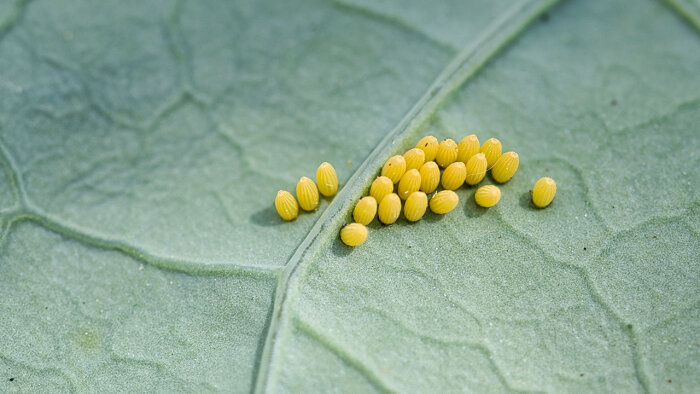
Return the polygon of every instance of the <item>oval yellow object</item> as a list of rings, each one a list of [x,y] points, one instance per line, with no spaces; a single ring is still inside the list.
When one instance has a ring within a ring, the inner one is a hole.
[[[346,225],[341,229],[340,234],[341,241],[345,244],[353,247],[358,246],[362,244],[366,241],[368,234],[368,230],[366,226],[362,224],[358,223],[352,223],[347,225]]]
[[[401,179],[398,186],[398,193],[399,197],[403,200],[407,199],[410,194],[419,190],[421,185],[421,177],[419,171],[415,169],[411,169],[406,172]]]
[[[407,151],[403,156],[406,162],[406,170],[415,169],[420,169],[423,164],[424,164],[425,160],[425,155],[424,151],[418,148],[414,148]]]
[[[335,170],[333,166],[327,162],[323,162],[318,168],[316,174],[316,180],[318,187],[320,193],[325,196],[328,197],[335,195],[338,189],[339,184],[337,175]]]
[[[548,206],[552,201],[556,193],[556,182],[551,178],[547,177],[543,177],[538,180],[533,188],[532,193],[532,200],[534,205],[540,208],[544,208]]]
[[[394,185],[391,179],[385,176],[380,176],[375,179],[372,184],[370,188],[370,194],[376,201],[379,204],[385,196],[393,192]]]
[[[420,149],[424,151],[425,156],[424,161],[431,161],[435,159],[438,149],[438,142],[437,138],[431,135],[432,136],[426,136],[420,139],[415,147]]]
[[[301,208],[307,211],[312,211],[318,207],[319,203],[319,195],[318,190],[315,183],[310,179],[306,177],[302,177],[297,184],[296,189],[296,193],[299,204]]]
[[[475,185],[479,183],[484,177],[486,173],[487,169],[487,161],[483,153],[478,153],[470,158],[466,164],[466,175],[465,182],[469,185]]]
[[[449,212],[457,206],[459,202],[459,198],[457,194],[453,191],[449,190],[444,190],[437,193],[431,198],[430,203],[430,207],[431,211],[437,214],[444,214]]]
[[[384,166],[383,166],[381,175],[387,177],[392,180],[394,184],[398,183],[406,170],[406,162],[403,156],[399,155],[395,155],[388,159]]]
[[[486,185],[478,188],[475,194],[475,200],[478,205],[485,208],[491,207],[495,205],[500,201],[501,195],[501,191],[497,186],[493,185]]]
[[[463,138],[458,145],[458,152],[457,161],[460,161],[466,164],[469,159],[476,154],[479,153],[480,143],[476,135],[470,135]]]
[[[504,183],[510,180],[513,176],[517,170],[519,165],[519,157],[517,153],[513,152],[507,152],[501,155],[491,170],[491,173],[495,181],[500,183]]]
[[[450,139],[445,139],[439,144],[436,157],[436,161],[439,166],[444,168],[456,161],[458,153],[458,149],[457,145],[454,140]]]
[[[456,161],[448,166],[445,170],[442,175],[441,183],[444,189],[451,190],[456,190],[464,184],[467,172],[466,167],[464,163],[460,161]]]
[[[299,208],[296,200],[292,194],[284,190],[280,190],[277,194],[275,200],[275,207],[279,215],[283,220],[290,221],[296,218],[298,215]]]
[[[424,164],[421,168],[419,172],[421,177],[421,185],[420,190],[428,194],[436,190],[440,182],[440,171],[438,165],[433,161],[429,161]]]
[[[502,151],[502,146],[500,141],[495,138],[491,138],[482,145],[480,149],[480,153],[484,153],[485,157],[487,161],[487,168],[491,169],[501,155]]]
[[[353,211],[353,218],[356,222],[361,224],[366,225],[370,224],[374,218],[377,212],[377,203],[375,199],[371,196],[367,196],[360,199],[356,205]]]
[[[401,212],[401,201],[399,197],[396,193],[391,193],[385,197],[379,204],[378,211],[378,218],[381,223],[388,225],[394,223],[398,218]]]
[[[404,215],[408,221],[414,222],[420,220],[424,215],[427,209],[428,202],[427,195],[423,192],[419,191],[411,194],[406,201],[404,207]]]

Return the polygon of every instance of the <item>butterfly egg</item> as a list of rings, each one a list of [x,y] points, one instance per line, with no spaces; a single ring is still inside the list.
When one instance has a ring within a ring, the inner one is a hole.
[[[335,170],[333,166],[327,162],[323,162],[318,168],[316,174],[316,180],[318,187],[320,193],[325,196],[328,197],[335,195],[338,189],[339,184],[337,175]]]
[[[275,200],[275,207],[279,215],[283,220],[290,221],[294,219],[298,216],[299,208],[296,200],[292,194],[284,190],[280,190],[277,194]]]
[[[391,193],[385,197],[379,204],[378,211],[378,217],[379,221],[386,225],[394,223],[398,218],[401,212],[401,201],[399,197],[396,193]]]
[[[493,166],[501,155],[502,149],[501,143],[498,139],[494,138],[490,138],[480,148],[479,152],[484,154],[487,161],[487,168],[489,169],[493,167]]]
[[[340,232],[340,237],[343,243],[349,246],[353,247],[358,246],[362,244],[366,241],[368,234],[368,230],[366,226],[362,224],[358,223],[350,223],[342,228]]]
[[[406,170],[415,169],[420,169],[423,164],[424,164],[425,160],[425,155],[424,151],[418,148],[414,148],[407,151],[403,156],[406,162]]]
[[[548,206],[552,201],[556,193],[556,182],[552,178],[544,177],[539,179],[536,183],[532,191],[532,200],[535,206],[540,208],[544,208]]]
[[[425,136],[419,140],[415,147],[424,151],[425,156],[424,161],[431,161],[435,159],[438,149],[438,141],[436,137],[432,136]]]
[[[424,164],[421,168],[419,172],[421,176],[421,185],[420,190],[424,192],[429,194],[436,190],[440,182],[440,171],[438,165],[433,161],[429,161]]]
[[[451,190],[455,190],[464,184],[465,179],[467,173],[465,163],[457,161],[448,166],[445,170],[442,175],[441,183],[444,189]]]
[[[411,169],[406,172],[401,179],[398,186],[398,194],[400,198],[404,200],[407,199],[410,194],[419,190],[421,185],[421,177],[419,171],[415,169]]]
[[[478,153],[470,158],[466,164],[466,175],[465,182],[469,185],[475,185],[479,183],[484,177],[486,173],[487,167],[487,161],[483,153]]]
[[[406,170],[406,162],[403,156],[399,155],[395,155],[387,160],[387,161],[382,169],[381,175],[387,177],[392,180],[394,184],[399,182]]]
[[[371,196],[367,196],[360,199],[356,205],[353,211],[353,219],[358,223],[365,225],[367,225],[372,222],[377,212],[377,203],[375,199]]]
[[[473,156],[478,153],[479,153],[480,145],[479,141],[476,135],[470,135],[463,138],[458,145],[458,153],[457,160],[466,163]]]
[[[377,203],[380,203],[385,196],[393,192],[394,185],[391,179],[385,176],[380,176],[375,179],[371,185],[370,190],[370,196],[374,197]]]
[[[411,194],[407,199],[404,205],[404,215],[408,221],[414,222],[420,220],[424,215],[426,211],[428,203],[427,195],[424,192],[418,191]]]
[[[453,191],[449,190],[442,190],[434,195],[431,199],[429,204],[431,211],[437,214],[444,214],[449,212],[457,206],[459,202],[459,198],[457,194]]]
[[[517,153],[513,152],[507,152],[502,154],[491,169],[491,173],[495,181],[500,183],[504,183],[510,180],[513,176],[517,170],[519,165],[519,157]]]
[[[439,166],[444,168],[456,161],[458,153],[458,148],[456,143],[451,139],[445,139],[439,144],[436,157],[436,161]]]
[[[312,211],[318,207],[319,201],[319,195],[318,190],[315,183],[310,179],[306,177],[302,177],[297,184],[296,188],[296,192],[297,198],[302,209],[308,211]]]
[[[475,201],[479,206],[488,208],[493,206],[497,204],[501,197],[501,191],[497,186],[493,185],[486,185],[478,188],[475,194]]]

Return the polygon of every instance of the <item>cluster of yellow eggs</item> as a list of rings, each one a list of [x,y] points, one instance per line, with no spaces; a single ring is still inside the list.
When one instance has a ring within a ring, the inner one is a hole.
[[[427,136],[418,141],[415,148],[409,150],[402,155],[393,156],[386,161],[379,176],[371,184],[369,195],[360,199],[353,211],[354,222],[343,227],[340,232],[341,241],[349,246],[358,246],[365,242],[368,235],[367,225],[373,221],[376,216],[381,223],[389,225],[397,221],[402,211],[402,199],[404,216],[408,221],[415,222],[422,218],[429,207],[432,212],[438,214],[445,214],[453,210],[459,203],[459,196],[454,192],[464,184],[471,186],[480,184],[489,169],[494,180],[499,183],[505,183],[513,177],[519,166],[519,155],[514,152],[502,153],[502,144],[498,139],[492,138],[481,144],[475,135],[469,135],[461,140],[458,145],[453,139],[446,139],[439,143],[435,136]],[[556,184],[552,179],[546,177],[537,181],[533,190],[533,203],[540,208],[548,206],[551,202],[556,191]],[[501,197],[501,190],[495,185],[487,185],[478,188],[475,194],[475,203],[483,207],[491,207],[497,204]],[[434,193],[441,184],[443,190]],[[439,168],[444,168],[442,175]]]
[[[338,178],[334,168],[329,162],[324,162],[318,168],[316,172],[316,183],[308,177],[301,177],[296,186],[296,199],[290,192],[283,190],[278,191],[275,200],[275,207],[278,213],[283,220],[290,221],[296,218],[299,212],[299,207],[306,211],[313,211],[319,206],[319,193],[327,197],[335,195],[338,189]]]

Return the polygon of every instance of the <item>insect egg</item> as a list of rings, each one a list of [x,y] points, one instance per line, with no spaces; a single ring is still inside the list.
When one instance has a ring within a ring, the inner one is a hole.
[[[540,208],[547,207],[552,201],[556,193],[556,182],[551,178],[547,177],[543,177],[538,180],[533,188],[532,193],[532,200],[534,205]]]
[[[434,161],[428,161],[420,168],[421,184],[420,190],[426,193],[432,193],[438,186],[440,182],[440,171],[437,165]]]
[[[384,198],[379,204],[378,211],[378,217],[379,221],[386,225],[394,223],[398,218],[401,212],[401,201],[398,195],[394,193],[391,193]]]
[[[342,228],[340,232],[340,237],[343,243],[349,246],[353,247],[358,246],[362,244],[366,241],[368,234],[368,230],[366,226],[362,224],[358,223],[350,223]]]
[[[420,169],[423,164],[424,164],[425,160],[425,155],[424,151],[418,148],[414,148],[407,151],[403,156],[406,162],[406,170],[415,169]]]
[[[414,169],[406,171],[406,172],[401,179],[398,186],[398,194],[401,199],[406,200],[411,193],[419,190],[421,183],[421,177],[418,170]]]
[[[463,138],[458,145],[458,154],[457,161],[460,161],[466,164],[469,159],[476,154],[479,153],[480,145],[479,141],[476,135],[470,135]]]
[[[493,185],[487,185],[479,188],[475,193],[475,201],[479,206],[488,208],[493,206],[497,204],[501,197],[501,191],[497,186]]]
[[[483,153],[478,153],[470,158],[466,164],[466,175],[465,182],[469,185],[475,185],[479,183],[484,177],[486,173],[487,167],[487,161]]]
[[[381,175],[387,177],[392,180],[394,184],[398,183],[406,170],[406,162],[403,156],[399,155],[395,155],[387,160],[382,170]]]
[[[365,225],[371,223],[375,216],[377,211],[377,203],[375,199],[371,196],[367,196],[360,199],[356,205],[353,211],[353,219],[358,223]]]
[[[394,183],[388,177],[384,176],[380,176],[375,179],[371,185],[370,190],[370,194],[376,201],[379,204],[385,196],[393,192]]]
[[[309,211],[316,209],[319,203],[319,195],[318,190],[315,183],[310,179],[306,177],[301,177],[296,187],[296,192],[297,198],[302,209]]]
[[[493,167],[493,166],[501,155],[502,150],[502,146],[500,141],[495,138],[491,138],[484,143],[480,148],[480,152],[484,154],[487,161],[487,168],[489,169]]]
[[[456,161],[458,153],[458,148],[456,143],[451,139],[445,139],[439,144],[436,157],[436,161],[439,166],[444,168]]]
[[[424,161],[431,161],[435,159],[438,149],[438,141],[436,137],[432,136],[426,136],[421,138],[416,145],[416,147],[424,151],[425,156]]]
[[[519,157],[517,153],[513,152],[507,152],[501,155],[491,170],[491,174],[496,182],[502,183],[506,182],[511,179],[517,170],[519,165]]]
[[[404,215],[408,221],[414,222],[420,220],[424,215],[426,211],[428,202],[427,195],[423,192],[419,191],[411,194],[406,201],[404,207]]]
[[[445,170],[442,175],[441,183],[444,189],[451,190],[455,190],[464,184],[465,179],[467,173],[465,163],[457,161],[448,166]]]
[[[296,200],[292,194],[284,190],[280,190],[277,194],[275,200],[275,207],[278,213],[283,220],[289,221],[295,219],[298,215],[299,208]]]
[[[459,202],[459,198],[457,194],[453,191],[449,190],[444,190],[437,193],[431,198],[430,203],[430,207],[431,211],[437,214],[444,214],[449,212],[457,206]]]
[[[335,195],[338,189],[338,178],[336,172],[334,168],[330,163],[324,161],[318,168],[316,174],[316,179],[319,191],[323,195],[327,197]]]

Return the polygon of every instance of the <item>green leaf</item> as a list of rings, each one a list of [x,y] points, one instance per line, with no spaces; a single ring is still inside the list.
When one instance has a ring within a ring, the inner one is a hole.
[[[700,41],[696,32],[698,4],[686,0],[670,1],[691,23],[687,24],[661,2],[569,1],[537,20],[553,0],[400,2],[395,0],[281,1],[0,1],[0,247],[0,391],[270,391],[481,391],[691,391],[700,384],[699,242],[700,188],[697,125],[700,120]],[[502,186],[503,200],[489,211],[474,206],[471,189],[460,190],[460,208],[443,217],[429,215],[417,224],[372,225],[367,243],[351,251],[337,240],[338,231],[386,158],[411,146],[425,133],[457,139],[474,131],[483,140],[494,135],[521,155],[521,168],[512,181]],[[280,221],[271,203],[278,188],[292,191],[300,175],[312,176],[321,161],[334,163],[343,187],[339,195],[288,224]],[[528,189],[544,174],[557,180],[559,189],[552,207],[537,211],[529,205]]]

